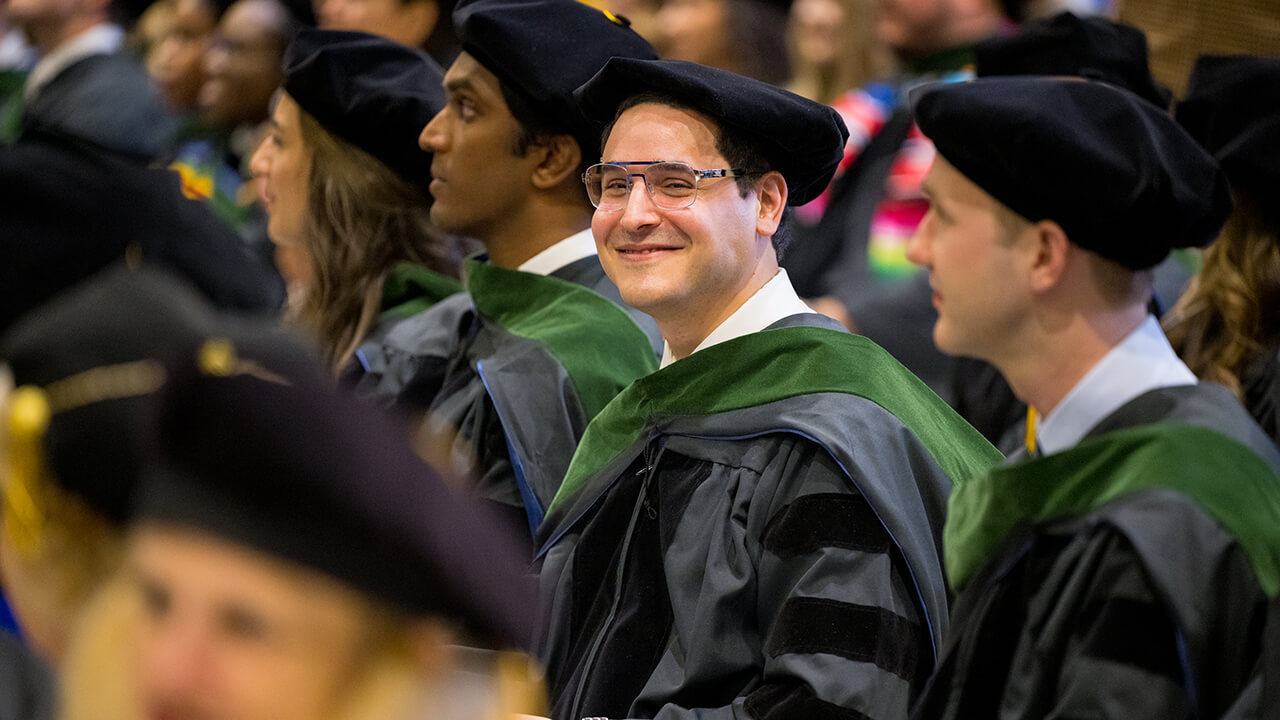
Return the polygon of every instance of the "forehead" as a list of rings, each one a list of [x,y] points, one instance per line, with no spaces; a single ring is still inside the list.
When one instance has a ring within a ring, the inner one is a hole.
[[[505,102],[502,98],[500,82],[497,76],[466,51],[462,51],[444,74],[443,84],[447,89],[454,92],[465,90],[477,95],[484,99],[498,99],[505,106]]]
[[[604,161],[649,160],[679,160],[707,168],[722,166],[724,159],[716,147],[718,125],[708,116],[693,110],[656,103],[642,103],[624,111],[613,125],[604,148]]]
[[[244,40],[268,38],[277,39],[282,38],[285,20],[284,11],[275,0],[238,0],[227,9],[218,27],[219,32],[226,36]]]
[[[173,17],[171,22],[178,24],[197,24],[212,27],[216,20],[214,11],[208,0],[176,0],[173,4]]]
[[[957,169],[939,153],[923,181],[932,201],[967,205],[988,209],[994,209],[998,202]]]

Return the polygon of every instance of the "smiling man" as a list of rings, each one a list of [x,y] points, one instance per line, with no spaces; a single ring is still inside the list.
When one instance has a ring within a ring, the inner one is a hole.
[[[427,435],[437,438],[457,430],[452,452],[460,472],[476,476],[474,491],[506,512],[513,522],[535,530],[557,489],[586,423],[625,385],[655,369],[660,339],[651,318],[618,304],[618,291],[601,269],[589,228],[592,209],[580,180],[585,158],[594,157],[600,129],[579,113],[571,94],[613,55],[654,58],[653,49],[621,20],[573,0],[480,0],[460,7],[453,18],[464,49],[443,78],[448,104],[423,130],[419,144],[432,154],[431,220],[443,231],[480,240],[488,256],[470,259],[465,268],[468,291],[379,332],[357,354],[361,366],[351,372],[368,394],[408,409],[428,412]],[[552,48],[573,47],[573,52],[549,52]]]
[[[684,62],[614,59],[578,93],[587,114],[607,123],[602,162],[589,168],[583,178],[596,211],[591,225],[602,262],[626,302],[653,315],[666,338],[663,369],[631,385],[592,421],[540,533],[544,608],[551,624],[541,644],[557,720],[590,716],[638,718],[902,717],[930,669],[947,614],[938,536],[950,480],[960,481],[999,459],[995,451],[912,375],[873,343],[806,309],[776,261],[791,205],[801,204],[823,189],[838,161],[847,131],[834,111],[755,80]]]
[[[917,120],[940,154],[923,182],[932,204],[909,248],[909,258],[927,268],[939,317],[932,333],[942,351],[986,359],[1003,373],[1017,395],[1037,411],[1026,446],[1005,465],[958,487],[950,500],[946,534],[947,577],[958,595],[938,667],[915,718],[1060,717],[1232,717],[1260,655],[1257,641],[1265,598],[1280,589],[1280,454],[1230,393],[1220,386],[1200,383],[1174,353],[1148,309],[1153,269],[1174,247],[1202,247],[1214,238],[1230,207],[1226,180],[1213,161],[1165,111],[1126,90],[1082,79],[1011,77],[931,89],[915,102]]]

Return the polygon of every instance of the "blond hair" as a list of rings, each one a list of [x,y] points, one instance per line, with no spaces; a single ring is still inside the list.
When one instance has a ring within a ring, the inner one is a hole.
[[[21,620],[25,611],[42,614],[38,629],[30,626],[44,652],[59,655],[66,643],[69,629],[99,587],[119,566],[123,556],[123,536],[118,526],[76,494],[61,487],[48,468],[43,445],[50,414],[46,397],[38,388],[26,387],[15,390],[3,407],[0,447],[3,451],[3,540],[6,557],[6,574],[17,581],[8,591]]]

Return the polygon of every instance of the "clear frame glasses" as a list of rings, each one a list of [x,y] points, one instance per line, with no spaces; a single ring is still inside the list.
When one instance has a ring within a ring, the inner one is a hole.
[[[701,180],[736,177],[757,174],[757,171],[726,169],[695,169],[686,163],[678,161],[621,161],[619,162],[599,163],[588,168],[582,177],[590,201],[599,211],[614,212],[624,209],[633,185],[633,178],[642,177],[648,194],[656,206],[663,209],[682,209],[691,206],[695,201]]]

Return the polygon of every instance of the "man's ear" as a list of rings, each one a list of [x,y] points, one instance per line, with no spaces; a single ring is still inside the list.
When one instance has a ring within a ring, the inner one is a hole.
[[[1033,236],[1031,276],[1031,287],[1033,291],[1041,292],[1056,286],[1061,279],[1067,266],[1070,249],[1070,242],[1064,229],[1057,223],[1051,220],[1040,220],[1032,225],[1029,231]]]
[[[778,171],[771,171],[764,174],[760,179],[756,186],[757,202],[757,234],[771,237],[777,230],[781,222],[788,198],[788,190],[783,176]]]
[[[552,135],[530,148],[530,152],[540,153],[539,161],[533,169],[532,181],[535,187],[543,190],[553,188],[575,176],[582,161],[582,152],[577,142],[571,135]]]

